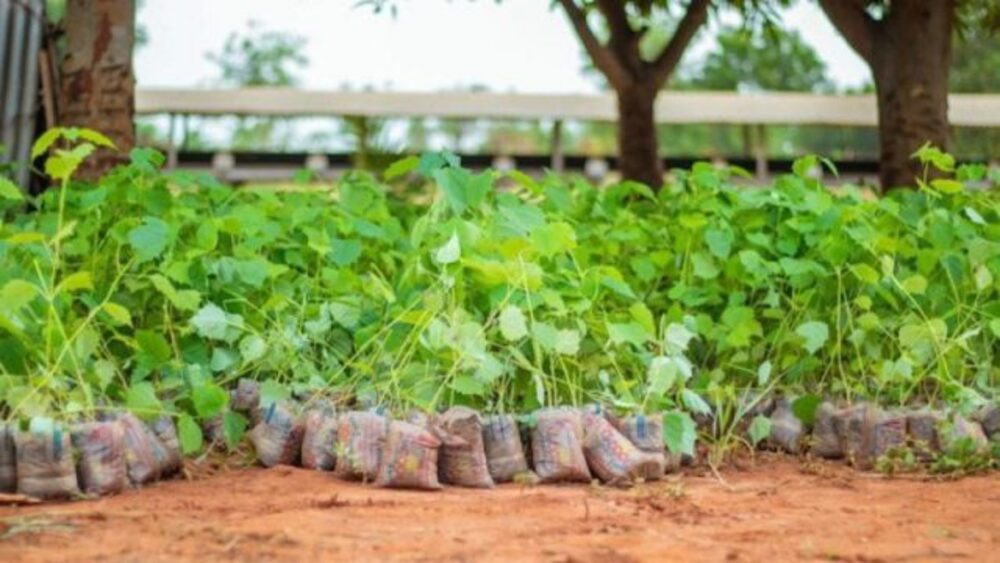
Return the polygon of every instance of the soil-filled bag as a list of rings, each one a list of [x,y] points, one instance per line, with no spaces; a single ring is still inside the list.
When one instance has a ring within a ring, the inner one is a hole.
[[[582,414],[578,409],[564,408],[547,408],[536,411],[536,425],[532,433],[532,451],[535,470],[541,483],[566,482],[590,482],[591,476],[583,450],[583,429]]]
[[[483,424],[483,440],[489,473],[495,483],[512,482],[516,476],[525,473],[529,470],[516,420],[512,415],[497,415],[486,417]]]
[[[122,492],[128,484],[125,457],[125,441],[123,427],[117,422],[89,422],[77,425],[72,432],[72,443],[78,455],[77,470],[78,483],[83,492],[93,495],[104,495]]]
[[[5,493],[14,493],[17,489],[17,481],[15,437],[16,431],[13,425],[5,423],[0,423],[0,492]]]
[[[810,453],[814,456],[829,459],[835,459],[843,456],[841,441],[836,429],[835,420],[838,410],[831,402],[821,402],[816,411],[811,442]]]
[[[296,465],[299,461],[301,454],[304,430],[304,426],[300,419],[290,407],[276,403],[270,404],[264,411],[263,419],[255,425],[248,435],[249,439],[255,450],[258,461],[266,467],[272,467],[278,465]]]
[[[324,407],[309,410],[306,415],[301,457],[303,467],[317,470],[330,471],[334,469],[336,461],[336,438],[338,430],[338,419],[332,408]]]
[[[249,420],[252,427],[259,423],[265,413],[260,407],[260,385],[257,381],[246,378],[241,378],[238,382],[236,388],[230,391],[230,410],[245,415]]]
[[[178,472],[182,468],[183,462],[183,456],[179,440],[176,426],[172,417],[168,415],[164,415],[157,418],[152,424],[152,430],[162,445],[166,453],[166,457],[161,464],[160,469],[161,477],[166,477],[171,476]]]
[[[802,439],[805,434],[805,428],[802,422],[793,412],[791,399],[783,398],[777,402],[770,417],[771,425],[769,440],[774,446],[789,453],[799,453]]]
[[[982,427],[979,423],[970,420],[956,412],[952,417],[949,423],[944,425],[945,432],[940,436],[943,449],[948,450],[953,448],[959,440],[970,440],[978,452],[986,452],[989,448],[989,441]]]
[[[876,408],[867,404],[862,404],[840,410],[836,415],[834,421],[836,431],[841,441],[841,449],[848,462],[857,467],[864,469],[870,468],[873,461],[874,428],[879,414]]]
[[[663,419],[661,415],[648,416],[644,414],[639,414],[618,418],[615,424],[616,428],[634,445],[653,459],[657,465],[644,465],[648,469],[642,477],[647,481],[658,480],[667,472],[679,469],[681,461],[681,455],[666,451],[663,438]]]
[[[124,432],[125,455],[127,471],[130,482],[134,485],[141,485],[154,481],[160,477],[160,472],[167,460],[168,454],[166,449],[151,429],[144,424],[140,419],[130,412],[125,412],[116,417]]]
[[[389,425],[384,442],[380,464],[375,481],[377,485],[383,487],[428,490],[437,490],[442,488],[439,479],[439,450],[442,442],[427,429],[407,422],[393,421]]]
[[[648,474],[655,474],[662,466],[662,459],[643,452],[613,426],[604,416],[587,411],[583,416],[584,431],[583,452],[589,467],[602,482],[613,484],[626,484],[641,478]]]
[[[477,488],[494,488],[494,482],[490,474],[484,446],[482,420],[478,412],[466,407],[457,406],[450,408],[436,419],[436,426],[446,439],[441,447],[439,461],[439,476],[445,484]]]
[[[337,444],[338,450],[337,461],[334,473],[338,478],[368,481],[374,481],[378,474],[382,452],[389,426],[389,420],[380,414],[366,411],[352,411],[342,415],[338,421]]]
[[[873,432],[870,456],[872,463],[880,457],[885,455],[895,448],[905,447],[907,443],[907,419],[905,413],[899,412],[888,412],[878,411],[873,424]]]
[[[975,418],[981,425],[986,435],[991,439],[1000,439],[1000,403],[993,402],[984,406],[977,411]]]
[[[925,408],[908,412],[906,416],[907,426],[907,431],[912,449],[921,459],[928,460],[932,458],[940,451],[939,428],[945,417],[939,412]]]
[[[17,484],[17,493],[40,499],[64,499],[71,498],[79,494],[77,475],[72,451],[70,434],[58,426],[49,428],[15,433]]]

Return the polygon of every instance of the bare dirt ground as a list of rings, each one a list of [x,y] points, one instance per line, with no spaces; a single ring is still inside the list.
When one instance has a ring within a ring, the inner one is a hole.
[[[808,464],[792,459],[759,457],[754,468],[724,472],[728,486],[696,469],[662,482],[621,490],[592,486],[503,486],[491,491],[451,489],[436,493],[385,490],[336,480],[330,475],[289,467],[237,470],[194,481],[174,480],[106,499],[24,507],[0,507],[0,561],[320,560],[591,561],[784,561],[789,560],[904,561],[946,560],[1000,561],[1000,474],[943,482],[914,477],[892,479],[855,472],[836,464]]]

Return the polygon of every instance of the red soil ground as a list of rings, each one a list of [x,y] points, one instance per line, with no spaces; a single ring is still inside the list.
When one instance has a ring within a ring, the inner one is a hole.
[[[819,559],[849,561],[1000,561],[1000,474],[943,482],[917,477],[889,479],[826,463],[805,465],[793,459],[759,457],[753,469],[725,471],[726,485],[696,469],[662,482],[621,490],[592,486],[503,486],[489,492],[450,488],[438,493],[383,490],[336,480],[329,475],[289,467],[237,470],[194,481],[174,480],[101,500],[19,507],[0,507],[0,561],[320,560],[591,561],[775,561]]]

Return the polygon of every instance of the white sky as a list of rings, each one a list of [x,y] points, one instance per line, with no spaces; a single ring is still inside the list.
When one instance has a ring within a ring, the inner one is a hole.
[[[480,84],[494,91],[576,93],[597,91],[595,80],[582,75],[582,49],[560,10],[550,9],[551,0],[507,0],[499,6],[491,0],[400,0],[400,12],[395,19],[386,13],[377,15],[367,8],[353,8],[358,0],[146,0],[138,16],[148,32],[150,42],[136,54],[136,73],[141,86],[180,87],[208,86],[217,75],[216,67],[204,57],[207,52],[219,51],[229,33],[244,29],[249,19],[259,20],[265,29],[304,35],[309,65],[302,73],[305,88],[369,87],[402,91],[435,91]],[[825,61],[831,77],[839,87],[860,86],[870,76],[866,66],[837,34],[812,0],[802,0],[782,16],[786,25],[799,31]],[[695,59],[712,46],[709,33],[704,33],[687,55]]]

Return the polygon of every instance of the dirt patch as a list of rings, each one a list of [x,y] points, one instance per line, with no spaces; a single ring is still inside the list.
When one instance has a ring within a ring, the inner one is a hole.
[[[232,471],[196,481],[169,481],[101,500],[0,509],[0,561],[302,560],[360,559],[377,560],[685,561],[825,559],[853,561],[995,560],[1000,543],[1000,474],[945,482],[858,474],[835,463],[816,462],[806,467],[792,459],[759,457],[754,467],[724,473],[728,486],[698,471],[625,490],[583,485],[501,486],[489,491],[452,488],[432,493],[389,490],[334,479],[330,474],[286,467]]]

